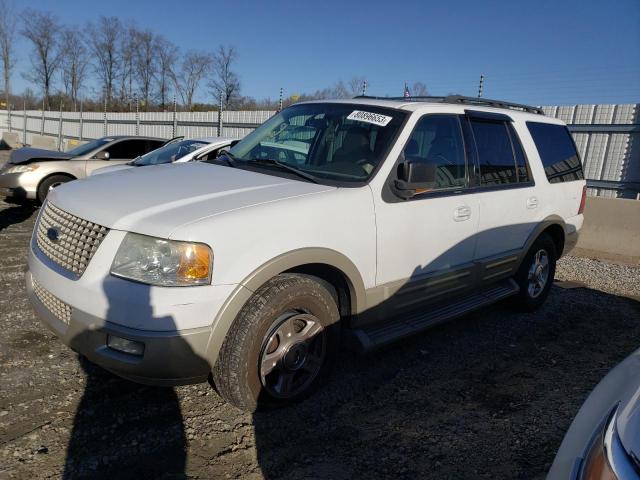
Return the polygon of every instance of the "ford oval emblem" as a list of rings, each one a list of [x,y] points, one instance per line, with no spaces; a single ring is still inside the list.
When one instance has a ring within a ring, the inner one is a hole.
[[[58,242],[59,238],[59,231],[58,229],[54,227],[49,227],[46,232],[48,239],[55,243]]]

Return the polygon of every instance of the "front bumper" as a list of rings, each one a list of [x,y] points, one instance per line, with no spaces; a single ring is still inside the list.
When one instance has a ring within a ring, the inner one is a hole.
[[[165,386],[198,383],[207,380],[215,355],[210,350],[212,334],[216,316],[236,285],[213,285],[198,287],[154,287],[117,278],[109,275],[110,262],[125,232],[111,231],[105,238],[80,279],[69,278],[61,274],[47,257],[43,256],[32,242],[30,248],[25,279],[28,296],[41,321],[67,345],[93,362],[122,377],[145,384]],[[144,344],[144,352],[141,356],[123,353],[108,346],[106,338],[110,335]]]
[[[5,173],[0,174],[0,189],[8,191],[12,195],[21,198],[35,199],[37,195],[37,188],[39,181],[39,177],[36,172],[25,172],[23,173],[13,173],[9,174]]]
[[[32,273],[27,271],[25,277],[27,293],[30,301],[41,321],[67,345],[93,362],[122,377],[141,383],[162,386],[182,385],[206,381],[211,368],[206,356],[207,347],[211,333],[211,327],[196,328],[183,331],[150,331],[128,328],[104,320],[73,308],[68,325],[59,319],[35,294]],[[144,344],[144,354],[140,356],[123,353],[107,346],[107,335],[112,335]]]

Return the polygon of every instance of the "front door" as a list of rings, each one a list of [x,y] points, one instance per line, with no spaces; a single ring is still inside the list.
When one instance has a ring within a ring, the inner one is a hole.
[[[394,310],[410,308],[424,301],[436,300],[446,295],[465,290],[473,284],[473,260],[479,216],[477,196],[469,191],[469,170],[459,115],[427,114],[418,121],[404,148],[405,160],[429,163],[435,167],[436,176],[433,188],[419,194],[408,200],[375,198],[378,248],[377,253],[377,283],[375,303],[387,303]]]
[[[156,144],[151,144],[150,140],[142,139],[124,139],[108,145],[100,152],[106,152],[110,155],[108,159],[100,159],[95,157],[86,161],[86,176],[90,175],[93,170],[110,165],[114,165],[126,163],[162,145],[161,141]]]

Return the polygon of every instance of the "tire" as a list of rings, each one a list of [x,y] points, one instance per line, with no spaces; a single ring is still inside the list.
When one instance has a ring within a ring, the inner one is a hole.
[[[37,200],[39,204],[43,204],[45,200],[50,189],[55,187],[59,185],[73,180],[74,179],[66,175],[56,175],[54,174],[44,179],[39,185],[37,191]]]
[[[336,292],[329,284],[315,277],[299,274],[280,274],[258,289],[244,306],[234,321],[224,341],[217,361],[211,374],[216,390],[226,401],[243,410],[251,412],[262,406],[279,406],[299,401],[307,397],[327,373],[339,346],[340,326]]]
[[[546,300],[549,294],[553,281],[555,275],[557,254],[555,244],[551,237],[547,234],[543,233],[535,241],[527,253],[518,271],[514,277],[520,288],[519,293],[513,297],[513,304],[519,311],[533,311],[539,308]]]

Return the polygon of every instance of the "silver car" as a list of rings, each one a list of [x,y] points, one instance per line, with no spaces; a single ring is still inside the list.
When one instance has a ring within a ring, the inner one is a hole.
[[[0,189],[8,190],[9,195],[36,200],[42,203],[46,197],[49,190],[63,183],[88,176],[96,169],[109,165],[122,164],[156,149],[165,144],[166,140],[150,137],[110,136],[91,141],[67,152],[63,152],[25,147],[13,151],[8,162],[0,169]]]
[[[106,173],[137,167],[149,166],[172,163],[183,163],[191,161],[200,161],[214,159],[223,150],[228,149],[240,140],[234,138],[218,137],[203,137],[191,139],[185,139],[182,137],[178,137],[166,143],[163,147],[162,147],[139,157],[132,161],[124,164],[111,165],[94,170],[91,175]]]
[[[547,480],[640,480],[640,350],[636,350],[604,377],[591,393],[577,414],[565,436],[547,476]]]

